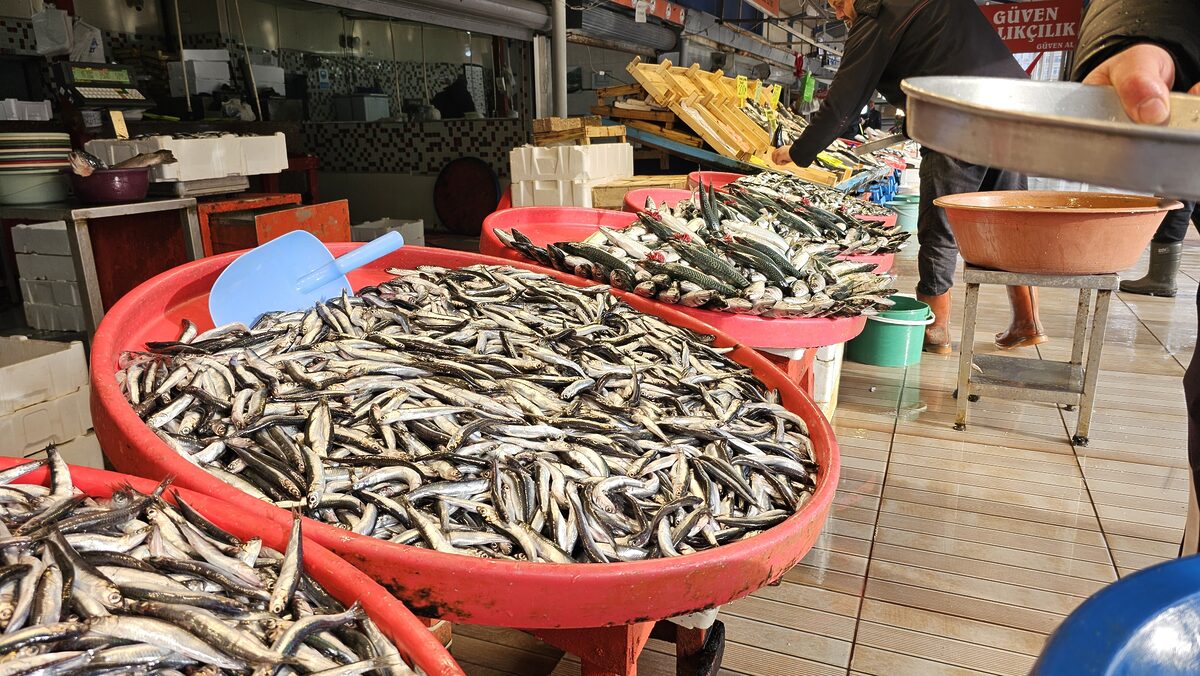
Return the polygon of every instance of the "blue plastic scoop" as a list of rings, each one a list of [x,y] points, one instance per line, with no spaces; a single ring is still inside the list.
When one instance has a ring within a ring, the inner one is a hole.
[[[303,310],[312,307],[316,303],[338,296],[344,291],[353,292],[345,274],[403,247],[404,241],[399,232],[390,232],[335,259],[323,243],[310,233],[297,229],[244,253],[224,270],[214,284],[209,296],[209,311],[215,327],[238,321],[250,327],[262,315],[267,312]]]

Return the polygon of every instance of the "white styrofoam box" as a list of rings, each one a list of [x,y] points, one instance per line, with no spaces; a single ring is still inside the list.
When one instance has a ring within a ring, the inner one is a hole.
[[[405,245],[424,246],[424,221],[420,219],[401,219],[387,218],[351,226],[352,242],[369,242],[391,231],[398,231],[402,235]]]
[[[69,343],[29,339],[23,336],[0,337],[0,415],[45,401],[61,397],[80,388],[88,383],[88,373],[81,342],[75,341]]]
[[[277,93],[286,94],[285,87],[285,72],[283,68],[273,65],[252,64],[251,68],[257,88],[262,89],[270,87],[274,89]]]
[[[16,256],[19,277],[28,280],[36,280],[41,279],[50,280],[77,281],[74,263],[71,255],[23,254],[19,252]]]
[[[218,91],[225,85],[230,84],[230,80],[226,79],[214,79],[210,78],[188,79],[186,90],[182,76],[171,76],[169,80],[171,96],[176,97],[184,97],[186,92],[192,95],[201,94],[210,94]]]
[[[85,385],[64,396],[21,408],[0,417],[0,439],[4,440],[6,454],[21,454],[42,448],[51,443],[64,443],[84,434],[92,428],[89,406],[89,386]]]
[[[45,254],[67,256],[71,253],[64,221],[30,224],[20,224],[12,227],[12,239],[15,253],[38,254]]]
[[[168,136],[155,136],[137,139],[102,139],[89,141],[85,146],[86,150],[112,165],[140,153],[149,153],[164,149],[170,150],[177,159],[177,163],[160,165],[151,168],[152,181],[187,181],[277,173],[288,167],[286,141],[282,132],[276,134],[239,137],[231,134],[211,138],[179,139]]]
[[[585,181],[553,180],[523,181],[512,184],[513,205],[518,207],[529,206],[563,206],[592,207],[592,188],[609,180],[609,178]]]
[[[228,61],[191,61],[179,62],[175,61],[167,64],[169,78],[181,78],[185,69],[189,80],[194,81],[206,79],[230,81],[231,75],[230,67]]]
[[[181,58],[185,61],[220,61],[229,62],[231,59],[229,51],[225,49],[183,49]]]
[[[89,432],[65,443],[56,445],[56,449],[62,458],[70,465],[87,467],[97,469],[105,469],[104,464],[102,450],[98,440],[93,432]]]
[[[243,175],[275,174],[285,170],[288,166],[286,142],[284,134],[278,133],[271,135],[264,135],[239,137],[244,164]]]
[[[34,280],[18,279],[22,297],[26,303],[72,306],[81,306],[81,301],[78,284],[75,282],[58,280]]]
[[[36,101],[23,101],[13,98],[9,98],[0,101],[0,120],[7,121],[49,121],[52,116],[50,100]]]
[[[599,144],[545,147],[523,146],[510,150],[510,165],[513,182],[542,180],[589,180],[607,178],[629,177],[633,175],[633,160],[632,145],[627,143],[603,143]]]
[[[34,328],[47,331],[83,331],[87,327],[82,307],[78,306],[32,303],[26,302],[23,307],[27,323]]]

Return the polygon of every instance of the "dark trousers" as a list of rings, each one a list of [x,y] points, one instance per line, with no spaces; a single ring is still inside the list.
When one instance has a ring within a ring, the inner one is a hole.
[[[933,150],[922,149],[922,163],[920,169],[920,199],[918,219],[918,261],[919,279],[916,289],[921,295],[936,296],[947,292],[953,284],[953,277],[957,263],[958,248],[943,209],[932,204],[935,199],[952,194],[1004,190],[1027,190],[1027,181],[1024,175],[1009,171],[984,167],[960,161]]]
[[[1186,235],[1189,223],[1195,223],[1200,230],[1200,210],[1195,209],[1197,203],[1184,201],[1183,208],[1168,212],[1153,238],[1153,242],[1160,244],[1169,244],[1183,241]]]

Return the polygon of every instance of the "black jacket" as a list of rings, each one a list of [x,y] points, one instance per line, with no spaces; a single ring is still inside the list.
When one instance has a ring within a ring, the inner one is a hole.
[[[876,89],[893,105],[903,109],[906,100],[899,83],[906,78],[928,75],[968,75],[1022,78],[1026,75],[973,0],[856,0],[855,6],[858,16],[849,31],[842,60],[827,97],[807,129],[791,147],[790,156],[799,166],[808,166],[858,115]]]
[[[1200,80],[1200,0],[1092,0],[1082,22],[1074,67],[1073,79],[1081,80],[1105,60],[1133,44],[1148,42],[1159,44],[1172,54],[1176,65],[1175,90],[1185,91]]]

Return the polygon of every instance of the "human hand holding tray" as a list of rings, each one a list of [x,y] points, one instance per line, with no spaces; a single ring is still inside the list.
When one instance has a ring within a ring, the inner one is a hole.
[[[345,274],[403,247],[404,241],[399,232],[390,232],[335,259],[323,243],[310,233],[298,229],[248,251],[240,256],[222,272],[214,284],[209,297],[209,311],[215,327],[238,321],[250,327],[264,312],[301,310],[345,292],[354,293]]]
[[[901,85],[908,97],[907,133],[923,145],[966,162],[1176,198],[1200,200],[1200,182],[1196,178],[1196,158],[1200,148],[1200,96],[1172,93],[1170,97],[1171,116],[1165,125],[1136,124],[1127,117],[1113,88],[1066,82],[1050,82],[980,77],[932,76],[907,79]]]

